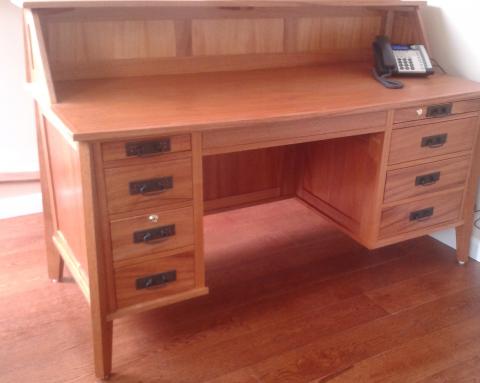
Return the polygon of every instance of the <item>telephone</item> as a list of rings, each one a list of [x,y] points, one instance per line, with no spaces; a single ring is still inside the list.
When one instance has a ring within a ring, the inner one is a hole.
[[[373,71],[374,77],[383,85],[388,88],[395,89],[403,88],[402,82],[388,78],[393,75],[404,76],[427,76],[433,74],[433,68],[430,59],[424,46],[422,45],[391,45],[387,36],[377,36],[376,40],[372,43],[375,59],[375,67]]]

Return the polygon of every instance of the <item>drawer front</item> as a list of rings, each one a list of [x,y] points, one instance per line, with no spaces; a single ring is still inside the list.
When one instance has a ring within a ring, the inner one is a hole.
[[[394,117],[394,123],[398,123],[405,122],[439,118],[450,115],[480,111],[480,99],[474,99],[472,100],[461,101],[450,103],[444,103],[428,105],[424,105],[396,110]]]
[[[256,147],[262,147],[271,145],[272,141],[283,142],[286,144],[290,143],[300,139],[298,138],[333,133],[339,133],[343,131],[351,131],[372,128],[376,128],[379,132],[386,124],[386,112],[373,112],[359,115],[353,115],[325,118],[316,118],[301,120],[290,122],[282,122],[267,124],[260,124],[249,127],[231,129],[229,130],[214,130],[203,133],[203,148],[207,153],[214,152],[220,148],[225,148],[246,145],[253,145]]]
[[[132,305],[172,295],[195,288],[194,257],[193,253],[188,252],[167,257],[162,257],[144,262],[137,263],[115,269],[115,284],[117,303],[118,308],[123,308]]]
[[[432,199],[425,199],[417,201],[383,209],[382,213],[380,229],[380,238],[384,238],[396,236],[402,233],[410,232],[427,228],[434,225],[457,221],[460,217],[460,211],[463,194],[463,192],[457,192],[453,194],[448,194]]]
[[[453,159],[435,162],[396,170],[388,171],[387,175],[384,199],[384,203],[392,202],[413,197],[422,196],[434,192],[446,190],[457,187],[461,187],[465,184],[470,163],[470,157],[461,157]]]
[[[466,118],[461,119],[423,125],[395,130],[392,132],[391,147],[389,159],[390,164],[398,163],[452,153],[471,150],[475,136],[477,125],[477,118]]]
[[[164,154],[191,150],[191,144],[190,135],[177,135],[179,136],[164,137],[160,137],[145,139],[137,139],[129,141],[114,142],[102,143],[102,155],[105,162],[130,158],[157,157],[161,158]]]
[[[105,180],[108,203],[108,208],[110,213],[116,213],[145,208],[161,206],[176,201],[178,202],[191,200],[193,195],[192,188],[192,171],[191,158],[172,161],[160,161],[154,164],[119,167],[105,169]]]
[[[192,207],[185,207],[185,208],[163,211],[153,211],[149,214],[126,219],[116,220],[111,222],[111,230],[112,250],[114,262],[129,259],[134,259],[142,256],[149,255],[163,251],[174,249],[194,244],[193,237],[194,233],[193,222],[193,211]]]

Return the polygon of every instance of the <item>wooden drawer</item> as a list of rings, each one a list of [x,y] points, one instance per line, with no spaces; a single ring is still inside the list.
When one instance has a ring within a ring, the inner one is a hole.
[[[402,129],[397,129],[392,132],[391,146],[389,158],[389,164],[393,164],[408,161],[452,153],[470,150],[473,146],[477,125],[477,117],[460,119],[434,123],[430,123]]]
[[[392,237],[404,233],[424,229],[436,225],[449,222],[454,222],[460,218],[460,211],[463,195],[463,191],[452,194],[448,194],[437,197],[433,199],[424,199],[383,209],[381,218],[380,231],[380,238]]]
[[[194,257],[193,253],[188,252],[167,257],[163,257],[118,268],[115,269],[115,284],[117,304],[118,308],[123,308],[131,305],[165,297],[189,290],[195,288],[195,280]],[[165,272],[164,276],[158,275]],[[166,279],[166,283],[161,281]],[[172,280],[174,275],[175,280]]]
[[[173,202],[190,201],[193,195],[192,188],[192,169],[191,158],[171,161],[160,161],[154,164],[119,167],[105,169],[105,181],[109,213],[115,213],[124,212],[138,209],[163,206]],[[142,192],[141,188],[146,185],[146,191]]]
[[[191,142],[190,135],[177,135],[179,136],[163,137],[158,137],[146,139],[139,139],[128,141],[112,142],[102,143],[102,155],[105,162],[130,158],[149,157],[155,156],[160,158],[164,154],[191,150]]]
[[[413,197],[422,196],[431,193],[464,186],[466,180],[470,162],[470,157],[460,157],[411,167],[388,171],[387,175],[384,199],[384,203],[392,202]]]
[[[180,209],[161,211],[153,211],[148,214],[126,219],[115,220],[111,222],[111,232],[112,250],[114,262],[119,260],[132,259],[142,256],[182,247],[192,245],[194,232],[193,223],[193,207],[180,208]]]
[[[204,152],[208,154],[223,152],[222,148],[227,148],[223,151],[229,151],[236,147],[248,147],[249,149],[272,146],[275,141],[275,146],[299,142],[305,142],[309,140],[305,137],[313,136],[313,137],[326,134],[335,134],[341,136],[341,132],[358,130],[381,131],[386,124],[387,112],[372,112],[358,115],[353,115],[306,119],[294,121],[259,124],[247,127],[224,130],[218,130],[208,131],[203,133],[203,144]]]
[[[452,115],[464,113],[480,111],[480,99],[472,99],[474,100],[459,101],[451,103],[434,104],[430,105],[424,105],[396,110],[394,116],[394,123],[398,123],[410,121],[415,121],[427,119],[433,119],[443,117],[443,115],[438,116],[437,113],[442,114],[443,110],[448,113],[445,115]],[[428,116],[429,113],[433,115]]]

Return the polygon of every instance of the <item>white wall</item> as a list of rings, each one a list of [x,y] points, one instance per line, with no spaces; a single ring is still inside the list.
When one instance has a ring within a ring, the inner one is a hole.
[[[0,60],[0,173],[9,172],[38,171],[38,166],[34,120],[33,103],[24,87],[25,77],[21,10],[13,5],[7,0],[0,0],[0,52],[2,52]]]
[[[458,75],[480,83],[480,22],[478,16],[480,12],[480,1],[476,0],[428,0],[429,5],[423,12],[426,30],[431,46],[431,54],[449,74]],[[454,247],[456,242],[453,230],[437,233],[434,237]],[[479,249],[480,232],[475,229],[472,244],[472,256],[480,260]],[[477,196],[477,206],[480,207],[480,192]]]

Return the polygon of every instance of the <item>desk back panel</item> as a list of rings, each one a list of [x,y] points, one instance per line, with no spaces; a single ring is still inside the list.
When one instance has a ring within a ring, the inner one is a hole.
[[[394,22],[396,35],[401,41],[421,35],[415,8],[406,6],[399,11],[394,8],[317,6],[293,7],[274,7],[225,7],[95,8],[43,9],[34,11],[38,14],[51,73],[54,80],[139,76],[179,73],[239,70],[306,65],[329,62],[367,61],[371,59],[371,43],[377,34],[390,34]]]
[[[296,163],[298,146],[292,145],[208,156],[203,158],[203,174],[205,209],[207,213],[265,201],[285,197],[293,197],[295,189],[295,177],[298,170]]]

